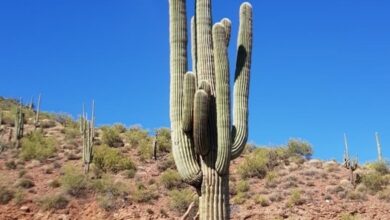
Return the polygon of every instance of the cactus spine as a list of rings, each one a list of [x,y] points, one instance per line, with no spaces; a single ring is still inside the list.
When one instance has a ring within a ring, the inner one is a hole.
[[[94,113],[94,100],[92,103],[92,115],[91,120],[88,120],[88,118],[86,114],[84,108],[84,104],[83,107],[83,111],[82,115],[80,119],[80,130],[82,135],[83,147],[83,158],[84,172],[86,175],[89,171],[90,163],[92,162],[93,154],[92,150],[93,148],[93,143],[95,134],[94,125],[95,118]]]
[[[16,111],[15,120],[15,132],[14,136],[15,142],[15,147],[18,148],[19,148],[20,144],[20,141],[23,136],[24,128],[24,114],[22,110],[22,105],[20,104]]]
[[[252,42],[252,6],[248,3],[243,3],[240,8],[240,21],[238,38],[236,67],[234,83],[233,124],[231,120],[231,112],[229,80],[230,73],[227,49],[230,38],[231,23],[228,19],[224,19],[212,26],[211,9],[211,0],[196,0],[196,15],[191,19],[192,39],[192,56],[193,72],[188,72],[187,67],[187,29],[186,0],[170,0],[170,72],[171,76],[170,87],[170,113],[172,134],[173,154],[177,168],[184,181],[194,186],[200,195],[199,219],[229,219],[229,169],[230,161],[238,157],[244,149],[248,135],[248,103]]]

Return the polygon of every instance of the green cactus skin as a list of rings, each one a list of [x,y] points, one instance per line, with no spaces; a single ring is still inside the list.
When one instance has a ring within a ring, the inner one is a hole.
[[[231,34],[231,20],[224,18],[212,27],[211,6],[211,0],[196,0],[196,16],[191,18],[191,38],[192,72],[187,71],[187,27],[186,0],[169,0],[170,20],[170,113],[173,149],[173,154],[177,168],[184,181],[196,188],[199,195],[199,219],[229,219],[229,169],[230,161],[238,157],[244,149],[248,135],[248,103],[252,42],[252,6],[248,3],[243,3],[240,8],[240,21],[238,39],[236,68],[235,73],[233,97],[233,109],[231,106],[230,77],[229,63],[227,51]]]

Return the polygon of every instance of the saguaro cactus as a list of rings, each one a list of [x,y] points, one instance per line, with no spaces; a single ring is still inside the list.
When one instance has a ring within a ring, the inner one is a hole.
[[[95,136],[94,131],[95,133],[94,126],[95,117],[94,114],[94,100],[92,103],[92,115],[91,120],[88,120],[87,115],[86,116],[83,105],[83,113],[80,119],[80,130],[82,135],[83,145],[83,156],[84,172],[86,175],[89,171],[89,167],[91,162],[92,162],[93,152],[92,153],[94,137]]]
[[[23,136],[24,128],[24,114],[22,110],[22,105],[21,105],[17,108],[15,118],[15,132],[14,136],[15,142],[15,146],[17,149],[20,145],[20,140]]]
[[[37,107],[35,115],[34,123],[35,129],[39,127],[39,116],[40,110],[41,98],[41,94],[39,94],[38,98]]]
[[[375,134],[377,146],[378,157],[378,161],[382,161],[383,160],[382,157],[382,150],[380,141],[379,134],[377,131]]]
[[[231,115],[229,79],[229,65],[227,51],[230,38],[231,23],[229,19],[223,19],[212,26],[211,7],[211,0],[196,0],[196,12],[191,21],[192,37],[192,58],[193,72],[187,72],[187,29],[186,0],[169,0],[170,10],[170,110],[173,150],[173,154],[177,168],[184,181],[196,188],[199,194],[199,209],[200,219],[229,219],[229,169],[230,161],[238,157],[244,149],[248,134],[248,101],[252,43],[252,6],[248,3],[243,3],[240,8],[240,19],[237,50],[237,56],[234,86],[233,125],[231,121]]]

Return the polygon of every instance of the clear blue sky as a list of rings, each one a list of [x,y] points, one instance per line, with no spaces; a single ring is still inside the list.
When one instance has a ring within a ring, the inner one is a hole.
[[[350,141],[351,154],[358,154],[361,161],[374,160],[376,156],[374,131],[380,132],[385,157],[390,158],[390,12],[390,1],[336,0],[321,1],[305,0],[288,0],[272,1],[256,0],[251,2],[254,8],[254,44],[250,100],[250,140],[258,144],[283,144],[291,137],[300,137],[311,142],[315,149],[315,156],[324,159],[341,159],[343,150],[343,133],[347,131]],[[141,124],[146,128],[169,126],[169,67],[168,0],[117,1],[33,0],[2,0],[0,6],[0,95],[7,97],[22,97],[27,100],[39,93],[43,93],[42,106],[45,111],[68,112],[75,116],[80,113],[82,103],[95,99],[98,124],[122,122],[128,125]],[[213,11],[215,20],[228,16],[233,22],[233,40],[230,52],[233,64],[240,0],[214,0]],[[189,13],[192,14],[193,4],[188,0]]]

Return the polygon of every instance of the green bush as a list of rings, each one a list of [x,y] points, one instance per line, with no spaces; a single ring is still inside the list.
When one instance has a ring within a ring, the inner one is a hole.
[[[50,210],[65,209],[67,206],[69,202],[69,201],[64,195],[60,194],[56,195],[49,195],[40,200],[40,207],[44,210]]]
[[[244,192],[240,192],[238,193],[233,197],[232,201],[234,204],[238,204],[239,205],[245,203],[245,202],[248,198],[248,194]]]
[[[22,146],[20,154],[20,157],[24,160],[30,160],[34,159],[41,160],[41,161],[49,157],[53,156],[56,150],[56,146],[55,148],[56,143],[54,139],[50,137],[44,137],[43,133],[38,131],[35,131],[26,136],[27,137],[22,138],[21,146]]]
[[[136,170],[135,164],[133,163],[131,159],[123,155],[116,149],[110,148],[106,145],[102,145],[95,148],[93,154],[93,162],[95,166],[99,169],[104,171],[105,172],[110,171],[115,173],[124,170]]]
[[[260,195],[256,195],[254,199],[254,200],[256,204],[260,204],[263,207],[269,206],[270,204],[269,198],[268,200],[266,197]]]
[[[179,212],[184,213],[188,207],[191,203],[197,200],[196,196],[194,196],[194,194],[191,189],[185,188],[187,189],[178,190],[174,190],[169,192],[169,196],[170,202],[169,204],[171,209],[172,209]]]
[[[244,160],[238,167],[237,171],[241,176],[243,178],[249,178],[254,177],[263,178],[266,174],[268,170],[267,165],[269,161],[269,157],[268,156],[269,150],[264,148],[258,148],[251,153],[247,155],[246,155]]]
[[[305,200],[301,197],[301,193],[299,189],[296,189],[292,190],[291,194],[288,200],[287,205],[288,207],[292,207],[296,205],[300,205],[304,204]]]
[[[172,145],[171,142],[171,132],[169,128],[161,128],[156,131],[158,134],[157,138],[158,150],[162,152],[170,152],[171,150]]]
[[[288,142],[287,147],[287,151],[288,151],[290,155],[299,155],[303,156],[308,157],[312,156],[313,152],[313,150],[311,144],[306,141],[305,141],[298,139],[290,139]]]
[[[244,180],[239,180],[241,181],[238,181],[236,185],[236,189],[238,193],[243,192],[248,192],[250,188],[248,181]]]
[[[144,185],[140,184],[137,184],[134,191],[132,193],[132,197],[135,202],[141,203],[150,202],[158,198],[157,189],[158,188],[153,188],[153,185],[151,189],[147,189]]]
[[[0,204],[3,204],[4,205],[9,203],[14,197],[14,192],[10,190],[6,187],[2,186],[0,186]]]
[[[29,179],[23,178],[21,179],[19,179],[16,184],[17,187],[25,188],[26,189],[34,187],[35,185],[33,181]]]
[[[119,147],[123,146],[123,142],[117,130],[111,127],[103,127],[102,130],[102,143],[110,147]]]
[[[266,174],[265,181],[266,181],[265,183],[266,187],[276,187],[278,183],[278,176],[276,172],[272,171]]]
[[[170,169],[167,170],[161,174],[160,181],[163,186],[168,189],[173,189],[171,188],[176,187],[178,186],[182,183],[181,178],[178,172]]]
[[[381,174],[377,172],[372,172],[362,175],[362,183],[369,189],[373,192],[377,192],[383,189],[383,188],[387,183],[386,178]]]
[[[123,124],[117,123],[113,125],[112,128],[114,130],[118,133],[120,134],[125,133],[127,129],[126,128]]]
[[[69,127],[65,127],[63,131],[63,132],[65,135],[65,139],[67,140],[71,140],[76,138],[80,136],[80,131],[78,129]]]
[[[89,185],[88,180],[81,172],[80,170],[68,165],[63,168],[64,174],[60,179],[60,182],[66,192],[71,195],[76,197],[81,195],[87,190]]]
[[[152,158],[153,154],[152,142],[151,142],[150,138],[146,138],[148,139],[141,140],[138,145],[138,152],[141,160],[145,160],[150,159]]]
[[[132,146],[137,146],[143,140],[148,139],[148,132],[140,127],[136,126],[129,128],[127,132],[125,134],[125,138],[128,143]]]
[[[383,175],[389,174],[390,172],[388,162],[384,161],[378,161],[371,163],[366,166],[370,169],[376,170],[375,171]]]

